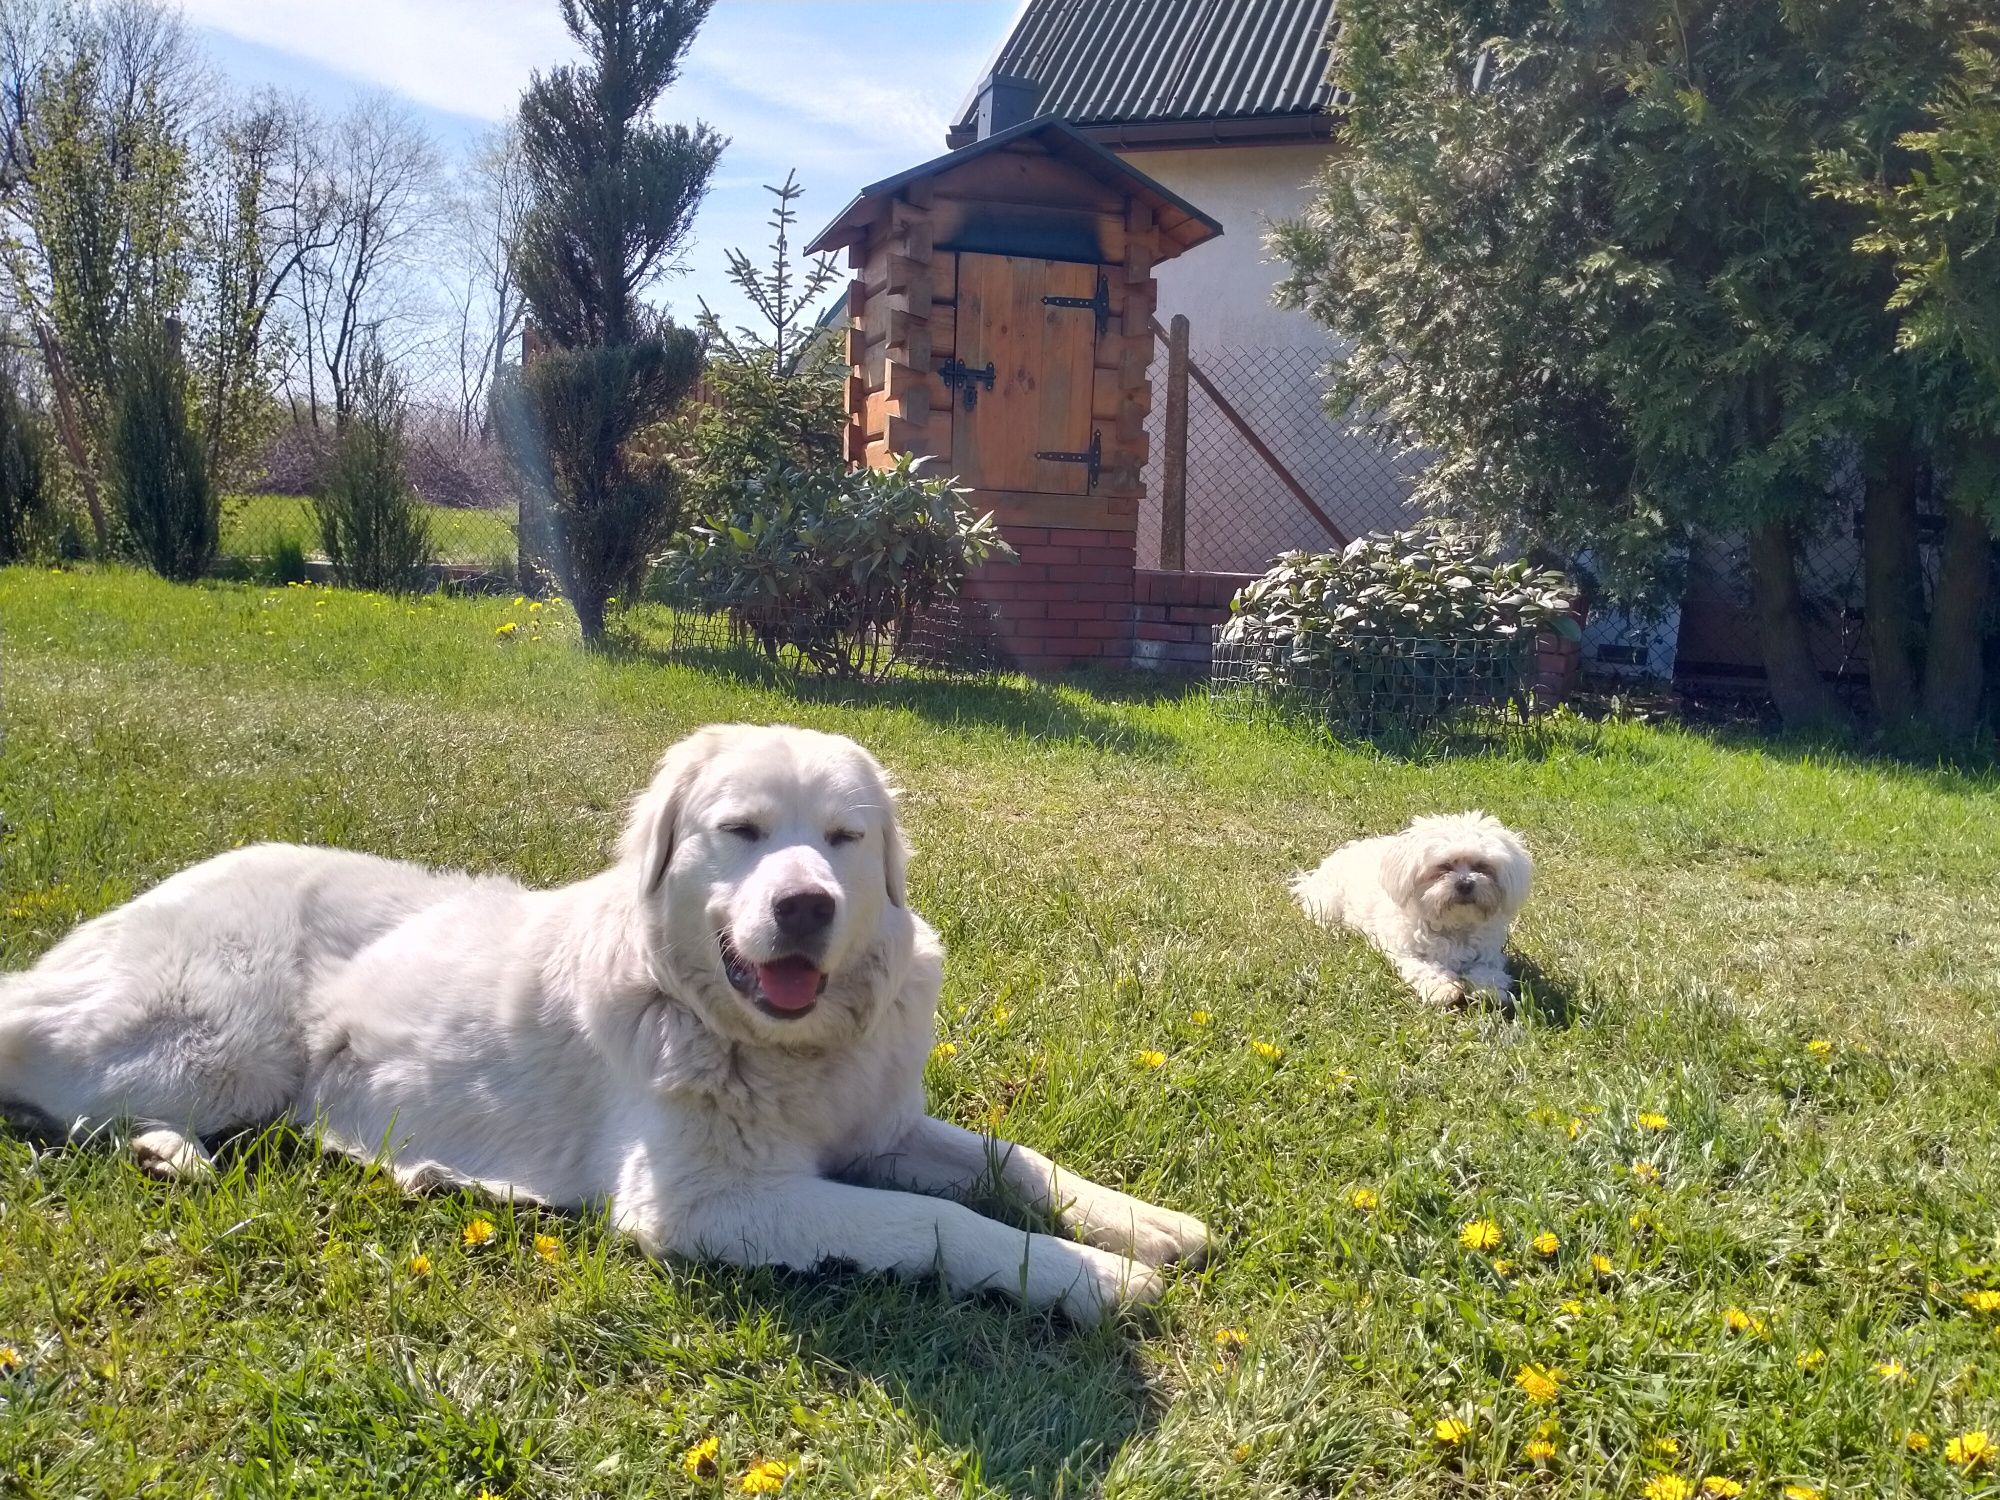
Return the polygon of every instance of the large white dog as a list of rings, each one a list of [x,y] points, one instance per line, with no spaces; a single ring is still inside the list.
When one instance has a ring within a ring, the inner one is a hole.
[[[1037,1153],[927,1117],[921,1090],[943,970],[939,940],[905,905],[905,850],[882,769],[848,739],[782,727],[715,726],[674,746],[634,806],[613,868],[551,892],[326,850],[267,845],[213,859],[77,930],[26,974],[0,978],[0,1099],[69,1125],[131,1118],[141,1161],[170,1176],[208,1170],[199,1137],[284,1117],[317,1124],[332,1149],[387,1161],[406,1187],[458,1184],[561,1207],[601,1206],[648,1251],[807,1268],[830,1259],[903,1275],[939,1271],[955,1292],[997,1287],[1084,1321],[1161,1291],[1157,1266],[1205,1253],[1203,1224],[1063,1172]],[[947,1199],[997,1184],[1056,1217],[1077,1239],[1017,1231]]]
[[[1534,866],[1522,839],[1489,815],[1475,811],[1462,814],[1418,817],[1401,833],[1355,840],[1338,848],[1315,869],[1295,876],[1291,889],[1305,912],[1324,926],[1345,926],[1365,936],[1392,961],[1402,979],[1422,998],[1444,1006],[1462,1003],[1472,991],[1489,991],[1505,1002],[1513,995],[1503,950],[1512,923],[1528,896]]]

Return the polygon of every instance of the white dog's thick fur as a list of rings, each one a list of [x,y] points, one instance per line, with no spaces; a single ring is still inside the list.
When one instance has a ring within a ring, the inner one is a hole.
[[[1462,1003],[1471,991],[1490,991],[1504,1001],[1513,995],[1503,950],[1511,924],[1528,896],[1533,862],[1522,838],[1490,816],[1478,811],[1455,815],[1418,817],[1401,833],[1355,840],[1335,850],[1317,869],[1296,875],[1291,888],[1306,913],[1324,926],[1345,926],[1365,936],[1392,961],[1401,977],[1424,999],[1447,1006]]]
[[[1117,1303],[1158,1296],[1158,1266],[1205,1252],[1202,1224],[1063,1172],[1037,1153],[928,1118],[921,1095],[944,956],[933,931],[904,906],[904,845],[878,764],[850,740],[797,729],[719,725],[673,748],[633,808],[616,865],[597,877],[550,892],[327,850],[264,846],[213,859],[76,931],[29,973],[0,979],[0,1098],[66,1124],[134,1119],[134,1149],[153,1170],[184,1177],[208,1167],[197,1137],[279,1118],[317,1124],[330,1148],[388,1162],[406,1187],[456,1183],[561,1207],[600,1205],[648,1251],[808,1268],[828,1259],[906,1275],[938,1270],[955,1292],[994,1287],[1089,1322]],[[965,1195],[995,1182],[1055,1216],[1082,1241],[1015,1230],[930,1193]]]

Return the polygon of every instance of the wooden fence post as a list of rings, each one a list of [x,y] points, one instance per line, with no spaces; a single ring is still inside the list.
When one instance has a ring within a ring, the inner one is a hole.
[[[1185,570],[1185,528],[1187,469],[1189,361],[1189,319],[1176,313],[1170,323],[1161,482],[1160,569],[1177,572]]]

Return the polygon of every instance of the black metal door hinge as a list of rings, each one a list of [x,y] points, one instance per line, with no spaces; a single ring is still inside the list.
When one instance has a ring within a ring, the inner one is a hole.
[[[1094,492],[1100,477],[1102,453],[1101,429],[1093,429],[1089,449],[1083,452],[1039,451],[1034,455],[1039,461],[1082,464],[1087,466],[1088,489]]]
[[[983,383],[989,392],[995,389],[997,371],[994,363],[990,360],[983,369],[975,369],[954,358],[942,366],[939,373],[949,391],[963,385],[962,399],[964,408],[968,411],[976,409],[978,386]]]
[[[1110,313],[1109,291],[1107,278],[1101,271],[1097,278],[1094,297],[1088,298],[1057,296],[1045,296],[1042,300],[1045,305],[1090,310],[1094,315],[1096,338],[1102,339],[1108,328]]]

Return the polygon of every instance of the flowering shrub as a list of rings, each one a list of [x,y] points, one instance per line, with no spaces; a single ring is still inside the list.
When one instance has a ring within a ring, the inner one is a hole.
[[[919,461],[904,455],[890,471],[778,468],[745,486],[732,506],[692,518],[683,536],[660,560],[670,591],[695,609],[724,613],[775,662],[790,650],[807,669],[842,676],[878,677],[896,662],[923,612],[957,595],[967,572],[992,559],[1015,556],[989,516],[974,517],[953,481],[919,477]]]

